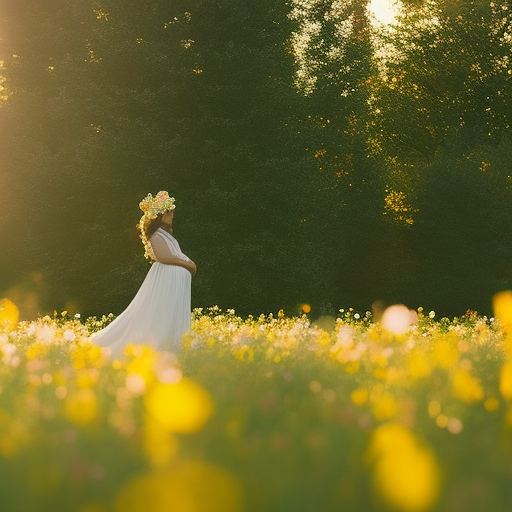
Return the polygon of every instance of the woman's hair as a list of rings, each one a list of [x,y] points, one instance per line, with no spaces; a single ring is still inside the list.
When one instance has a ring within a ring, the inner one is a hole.
[[[163,214],[159,214],[153,219],[149,220],[146,225],[145,228],[147,238],[150,239],[151,237],[161,225],[162,223],[162,218]]]
[[[159,227],[172,234],[172,229],[168,226],[162,222],[163,213],[160,213],[153,219],[147,221],[144,226],[145,233],[148,240],[150,239],[152,235],[156,232]],[[140,231],[140,225],[137,225],[137,226]]]
[[[155,260],[151,245],[150,240],[154,233],[160,228],[172,234],[172,227],[162,223],[163,213],[159,213],[155,218],[151,219],[147,219],[142,217],[141,221],[137,224],[137,228],[139,232],[139,237],[140,237],[145,248],[145,258]]]

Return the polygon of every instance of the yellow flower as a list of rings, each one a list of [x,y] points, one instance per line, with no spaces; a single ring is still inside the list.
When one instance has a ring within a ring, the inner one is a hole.
[[[426,354],[419,351],[420,350],[416,350],[409,353],[407,359],[407,366],[409,375],[412,380],[418,380],[425,377],[429,376],[432,370],[431,365],[429,359]]]
[[[45,344],[37,342],[33,342],[32,344],[25,349],[25,354],[28,360],[41,359],[45,357],[50,350],[51,346],[49,344]]]
[[[166,471],[143,474],[125,483],[120,490],[116,498],[114,508],[115,512],[241,512],[243,508],[242,493],[238,482],[234,477],[218,466],[200,461],[190,461],[181,463]]]
[[[473,377],[468,369],[458,369],[453,376],[452,385],[452,391],[454,396],[466,403],[473,403],[481,401],[484,397],[484,393],[479,379]]]
[[[422,512],[430,508],[438,498],[440,485],[438,464],[432,450],[420,444],[413,434],[404,427],[397,424],[385,424],[376,429],[372,436],[367,454],[368,461],[372,464],[372,480],[375,493],[388,507],[405,512]]]
[[[10,415],[9,412],[0,409],[0,455],[5,458],[11,458],[17,455],[22,447],[27,445],[30,441],[28,426],[20,419]]]
[[[192,433],[201,430],[213,412],[213,402],[208,392],[196,383],[183,377],[178,383],[166,384],[158,382],[151,387],[144,397],[145,404],[148,412],[170,432],[179,433]]]
[[[360,361],[350,361],[345,364],[344,368],[347,373],[351,375],[357,373],[360,369],[361,364]]]
[[[507,361],[502,367],[500,375],[500,391],[503,397],[507,400],[512,401],[512,361]]]
[[[66,418],[72,423],[77,426],[85,426],[95,421],[98,415],[98,408],[96,394],[89,388],[84,388],[68,395],[67,394],[64,405],[64,413]]]
[[[484,403],[484,407],[488,412],[492,412],[498,409],[500,405],[500,403],[498,399],[493,397],[490,397],[486,399]]]
[[[506,332],[512,332],[512,291],[508,290],[509,291],[503,291],[494,295],[493,300],[493,306],[495,317],[499,320],[503,327]]]
[[[457,340],[455,336],[451,336],[449,337],[439,337],[434,343],[432,349],[432,356],[435,364],[440,367],[446,369],[451,367],[458,361],[459,353],[457,346]]]
[[[392,394],[388,393],[376,393],[374,396],[372,393],[372,411],[376,419],[381,420],[388,420],[394,417],[398,412],[399,408],[397,403],[395,399]]]
[[[125,354],[132,359],[127,362],[126,367],[126,372],[128,375],[135,374],[139,376],[143,379],[146,386],[152,383],[155,379],[154,369],[158,356],[157,352],[150,345],[137,345],[129,344],[125,350]]]
[[[76,383],[79,388],[91,388],[95,386],[99,379],[99,371],[95,368],[85,368],[76,372]]]
[[[19,318],[19,310],[13,302],[5,298],[0,300],[0,329],[4,329],[8,331],[13,330],[16,326],[18,322]]]
[[[254,359],[254,353],[253,349],[249,346],[245,345],[243,345],[234,350],[234,355],[238,360],[248,362],[252,362]]]
[[[368,402],[368,392],[366,389],[362,388],[358,388],[358,389],[352,391],[351,394],[351,399],[354,404],[358,405],[362,405]]]
[[[159,469],[165,469],[177,454],[179,447],[179,441],[173,434],[169,432],[158,422],[151,415],[146,415],[143,433],[143,449],[146,457],[154,468]]]
[[[101,367],[105,365],[107,361],[106,357],[104,355],[102,348],[87,341],[86,343],[75,346],[71,353],[73,361],[73,365],[76,370],[80,370],[90,366]]]

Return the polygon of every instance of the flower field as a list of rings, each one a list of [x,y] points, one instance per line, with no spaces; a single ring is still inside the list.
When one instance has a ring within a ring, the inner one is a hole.
[[[386,310],[378,322],[370,315],[341,309],[337,318],[288,317],[283,314],[244,318],[215,307],[193,312],[192,330],[187,336],[179,358],[141,346],[128,347],[124,360],[111,360],[105,352],[90,343],[89,335],[110,321],[112,317],[82,319],[64,312],[29,322],[18,322],[16,306],[7,300],[0,301],[0,510],[7,512],[409,512],[509,512],[512,508],[512,293],[504,292],[495,298],[495,320],[470,312],[457,319],[437,318],[434,312],[410,311],[400,305]]]

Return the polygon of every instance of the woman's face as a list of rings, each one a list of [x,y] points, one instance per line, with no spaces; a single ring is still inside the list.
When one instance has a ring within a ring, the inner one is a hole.
[[[170,226],[172,223],[173,218],[174,214],[174,210],[167,210],[162,216],[162,222]]]

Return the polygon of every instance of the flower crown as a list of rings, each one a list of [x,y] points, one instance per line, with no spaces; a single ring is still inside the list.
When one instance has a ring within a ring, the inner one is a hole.
[[[149,221],[155,219],[158,215],[175,209],[175,197],[170,197],[167,191],[160,191],[154,198],[150,192],[139,204],[139,208],[144,212],[138,224],[138,228],[140,232],[140,237],[143,243],[145,250],[144,256],[148,259],[154,260],[155,258],[151,245],[146,234],[146,226]]]
[[[151,219],[157,218],[157,215],[165,213],[167,211],[175,209],[175,197],[169,197],[168,191],[160,191],[154,198],[150,192],[139,204],[140,209],[144,212],[144,217]]]

